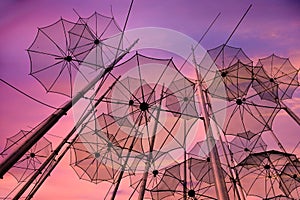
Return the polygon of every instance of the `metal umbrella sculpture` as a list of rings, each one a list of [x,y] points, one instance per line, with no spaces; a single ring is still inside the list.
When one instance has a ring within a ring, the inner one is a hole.
[[[239,168],[239,176],[242,186],[245,191],[247,195],[257,196],[263,198],[267,198],[282,194],[288,196],[288,189],[286,183],[281,179],[280,174],[285,165],[289,163],[289,159],[296,159],[296,156],[292,154],[288,154],[273,150],[272,151],[268,151],[251,154],[238,164],[237,168]],[[279,187],[281,184],[282,188]]]
[[[105,16],[96,12],[90,16],[86,18],[79,17],[78,21],[72,28],[69,32],[70,42],[69,48],[72,53],[77,60],[81,63],[85,63],[85,65],[98,69],[108,65],[123,51],[122,49],[123,43],[121,38],[122,36],[122,31],[113,17]]]
[[[267,146],[265,142],[263,140],[261,136],[262,135],[251,133],[253,132],[248,132],[244,133],[241,133],[236,136],[233,140],[229,142],[230,146],[230,149],[233,155],[234,160],[238,163],[245,159],[247,157],[252,153],[262,152],[267,150]]]
[[[253,70],[253,81],[252,86],[256,91],[262,99],[275,102],[282,106],[293,119],[300,125],[300,120],[298,116],[290,109],[284,104],[283,100],[292,98],[294,91],[299,87],[299,83],[298,78],[299,70],[294,67],[288,58],[280,57],[274,54],[270,56],[265,58],[259,59],[257,66]]]
[[[252,81],[251,71],[252,67],[252,62],[243,51],[241,48],[232,47],[227,45],[222,45],[218,47],[210,50],[209,49],[206,56],[202,62],[206,62],[205,59],[212,59],[219,70],[216,74],[208,88],[208,92],[213,96],[211,97],[223,98],[229,101],[242,97],[246,95],[251,85]],[[207,64],[203,66],[207,69]]]
[[[92,183],[110,185],[104,198],[116,199],[122,195],[118,192],[127,186],[128,199],[199,199],[243,200],[253,196],[265,199],[291,199],[299,198],[299,161],[296,155],[288,153],[277,137],[272,126],[275,118],[280,109],[285,109],[299,124],[299,117],[286,106],[283,101],[291,97],[299,85],[297,76],[299,71],[286,59],[274,55],[259,60],[257,65],[253,67],[253,62],[242,49],[226,45],[251,7],[245,13],[225,43],[208,51],[201,60],[194,59],[196,75],[193,81],[185,75],[184,66],[178,69],[175,60],[169,58],[165,59],[144,55],[139,52],[129,53],[135,43],[126,46],[124,33],[133,1],[130,7],[123,29],[119,27],[114,17],[105,16],[96,12],[87,18],[79,17],[76,23],[61,19],[46,27],[40,28],[34,41],[28,50],[31,63],[30,74],[36,78],[48,92],[60,93],[72,98],[29,133],[23,131],[7,140],[7,144],[2,154],[5,160],[0,164],[0,178],[8,171],[24,185],[12,199],[16,200],[27,194],[26,199],[31,199],[65,155],[71,151],[71,166],[80,178]],[[88,103],[81,112],[75,126],[52,152],[51,143],[43,137],[76,102],[87,99]],[[281,151],[270,149],[269,141],[261,139],[267,131],[271,133]],[[81,87],[77,88],[75,77],[83,81]],[[127,52],[131,55],[125,59]],[[30,187],[31,191],[25,193]]]
[[[80,73],[78,60],[75,59],[72,53],[69,48],[69,38],[68,31],[77,24],[66,20],[61,18],[61,19],[54,23],[46,27],[40,28],[39,27],[37,35],[32,45],[28,49],[29,57],[30,55],[31,67],[30,74],[36,78],[43,86],[48,92],[54,92],[62,94],[68,96],[72,97],[74,78],[78,71]],[[80,74],[84,77],[86,75]]]
[[[173,166],[167,168],[160,181],[156,187],[151,190],[152,198],[155,199],[217,199],[215,191],[215,185],[214,176],[210,160],[208,159],[204,160],[195,158],[190,158],[185,161],[187,163],[182,162]],[[226,175],[226,171],[223,171],[225,177],[228,182],[231,182]],[[184,177],[186,173],[186,178]]]
[[[146,153],[136,157],[136,158],[133,163],[132,161],[133,168],[137,169],[134,174],[130,175],[130,185],[134,190],[135,191],[131,194],[134,195],[134,193],[139,193],[141,188],[141,184],[143,183],[143,173],[148,164],[149,165],[148,169],[147,180],[145,185],[145,189],[146,191],[144,195],[144,199],[151,199],[151,192],[154,187],[156,187],[163,177],[164,169],[168,166],[176,164],[176,162],[172,156],[168,153],[156,151],[151,152],[151,160],[149,160],[149,154],[147,151]]]
[[[72,150],[71,165],[79,177],[80,178],[97,184],[102,181],[108,181],[113,182],[116,176],[122,165],[121,149],[117,149],[115,142],[111,136],[103,133],[97,130],[94,126],[94,121],[92,121],[87,124],[83,125],[85,127],[80,135],[72,145]]]
[[[45,161],[52,151],[52,146],[51,142],[44,137],[43,137],[12,167],[8,173],[15,177],[18,182],[23,182],[27,179],[36,171],[37,171],[40,166]],[[26,131],[22,130],[15,135],[9,138],[7,138],[7,141],[4,150],[0,154],[4,157],[11,153],[14,149],[18,149],[18,147],[23,144],[22,143],[27,136],[28,135],[30,135],[30,131]]]
[[[148,57],[137,53],[123,63],[117,66],[114,72],[110,74],[110,78],[113,80],[126,69],[130,72],[126,74],[116,83],[108,98],[104,100],[107,104],[107,114],[103,113],[97,119],[102,131],[112,135],[122,149],[122,156],[125,156],[125,165],[129,162],[129,157],[135,157],[140,158],[141,153],[150,160],[154,159],[153,155],[153,151],[168,152],[178,149],[183,148],[184,144],[183,140],[191,130],[191,128],[199,118],[196,110],[192,113],[185,114],[185,109],[195,109],[194,90],[194,83],[181,74],[171,59],[160,59]],[[139,198],[143,198],[148,177],[144,173],[144,177],[140,186],[143,193]],[[158,76],[149,76],[149,71],[158,70]],[[144,169],[146,174],[151,169],[151,165],[145,165]],[[181,121],[183,116],[194,120]],[[115,196],[119,187],[117,183],[114,192]],[[118,184],[124,175],[120,174]],[[185,130],[185,126],[190,128]]]
[[[280,177],[281,175],[282,182],[287,186],[288,194],[289,195],[297,199],[298,198],[299,200],[300,196],[300,164],[299,160],[295,160],[291,163],[287,163],[286,165],[281,172]],[[284,185],[280,185],[281,189],[283,186]]]

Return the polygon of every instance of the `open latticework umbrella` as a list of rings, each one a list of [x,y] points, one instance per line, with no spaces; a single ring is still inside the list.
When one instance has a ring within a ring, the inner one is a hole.
[[[27,180],[35,171],[39,169],[39,168],[47,158],[50,154],[52,150],[52,146],[51,142],[44,137],[42,137],[13,167],[7,172],[11,174],[11,175],[15,177],[18,182],[23,182]],[[11,153],[11,149],[16,149],[22,145],[30,132],[22,130],[15,135],[9,138],[7,138],[7,141],[4,150],[1,154],[4,158],[5,157],[10,153]]]
[[[297,89],[299,85],[298,76],[299,69],[295,68],[292,64],[288,58],[280,57],[274,54],[270,56],[265,58],[259,59],[256,67],[254,67],[254,76],[253,87],[260,96],[263,99],[271,101],[276,102],[286,99],[292,98],[293,92]]]
[[[252,67],[253,66],[242,63],[239,59],[237,62],[232,64],[232,65],[222,69],[216,72],[216,74],[212,82],[209,86],[208,88],[208,92],[212,95],[212,97],[224,99],[231,101],[235,99],[244,97],[247,93],[249,88],[250,88],[252,81]]]
[[[144,176],[147,176],[147,181],[145,187],[146,193],[145,191],[144,199],[152,199],[150,191],[160,182],[162,178],[164,173],[164,169],[169,166],[172,165],[176,164],[176,162],[172,156],[169,153],[154,151],[152,152],[148,152],[144,154],[142,154],[136,157],[136,158],[132,164],[132,168],[136,169],[134,174],[129,176],[130,180],[130,184],[133,189],[134,189],[134,193],[139,193],[141,190],[142,183]],[[146,173],[145,175],[145,170],[149,170]]]
[[[189,158],[187,160],[166,169],[165,172],[158,185],[151,191],[153,199],[202,199],[217,199],[215,191],[214,177],[210,161],[194,158]],[[222,172],[226,175],[225,171]],[[229,176],[223,176],[228,177]]]
[[[34,76],[43,86],[47,92],[53,92],[58,93],[72,97],[74,79],[78,72],[85,79],[85,75],[80,72],[78,64],[79,64],[72,54],[69,49],[69,37],[68,32],[73,26],[74,28],[75,23],[66,20],[61,18],[61,19],[54,23],[46,27],[40,28],[39,27],[37,35],[32,45],[28,49],[31,65],[30,75]]]
[[[266,143],[263,140],[260,134],[254,134],[250,132],[246,133],[242,133],[236,135],[232,141],[229,142],[230,146],[230,149],[232,153],[234,160],[238,163],[243,160],[247,157],[252,153],[256,153],[266,151],[267,147]]]
[[[298,199],[300,198],[300,164],[299,160],[294,160],[294,161],[287,163],[285,167],[283,169],[280,175],[283,183],[285,184],[288,191],[288,195],[292,196],[293,198]],[[282,183],[281,186],[282,188]]]
[[[205,139],[204,141],[200,141],[195,144],[192,149],[188,152],[188,156],[191,158],[196,158],[210,161],[210,153],[212,150],[212,148],[216,148],[218,152],[219,157],[221,162],[221,164],[226,164],[225,156],[229,156],[229,151],[228,153],[226,145],[225,143],[218,140],[216,140],[214,145],[213,147],[209,147],[207,142]],[[225,152],[224,154],[223,148],[224,147]]]
[[[70,50],[77,60],[79,60],[81,64],[93,66],[97,68],[102,68],[106,66],[112,62],[122,51],[123,44],[121,40],[122,33],[121,29],[113,17],[103,15],[96,12],[90,16],[86,18],[80,17],[77,23],[72,28],[69,32],[70,38]]]
[[[273,150],[267,151],[256,153],[251,154],[238,164],[237,169],[238,167],[239,178],[243,189],[247,195],[252,196],[257,196],[262,198],[266,198],[273,197],[279,195],[285,195],[286,191],[279,188],[280,184],[282,180],[280,177],[280,172],[289,161],[291,159],[296,159],[295,155],[281,152]],[[287,187],[287,185],[284,186]]]
[[[279,106],[272,102],[264,101],[260,101],[255,97],[248,97],[244,98],[239,98],[234,101],[226,103],[227,105],[220,109],[213,112],[213,114],[218,115],[223,112],[225,116],[225,120],[218,118],[217,121],[218,125],[222,129],[224,134],[229,135],[233,135],[242,134],[250,132],[256,134],[272,129],[272,124],[274,119],[276,115],[280,110]]]
[[[196,102],[195,101],[195,84],[187,79],[186,78],[182,78],[175,81],[170,84],[166,93],[167,93],[166,102],[166,106],[173,115],[177,117],[179,116],[183,119],[189,119],[196,118],[200,115],[197,112]]]
[[[128,69],[129,73],[124,75],[115,85],[106,101],[108,110],[99,116],[98,121],[103,130],[112,134],[119,143],[122,148],[138,152],[148,152],[151,146],[150,141],[155,134],[156,139],[153,150],[170,151],[174,149],[183,147],[184,130],[184,124],[181,119],[185,117],[192,118],[195,120],[189,120],[185,122],[187,127],[191,127],[200,117],[198,115],[198,110],[195,110],[194,83],[181,74],[171,59],[158,59],[144,56],[136,52],[136,54],[115,68],[111,75],[113,77],[123,74],[124,69]],[[194,112],[189,114],[185,114],[192,110]],[[157,76],[153,76],[153,72],[157,73]],[[190,98],[186,101],[184,97]]]
[[[104,181],[114,182],[116,176],[119,171],[122,167],[122,163],[121,149],[119,148],[117,143],[111,135],[104,133],[97,129],[94,125],[94,121],[91,121],[84,125],[85,127],[80,135],[72,145],[71,165],[72,167],[80,178],[97,184]]]

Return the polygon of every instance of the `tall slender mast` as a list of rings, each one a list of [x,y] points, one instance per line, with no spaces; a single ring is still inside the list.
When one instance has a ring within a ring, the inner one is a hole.
[[[206,139],[209,151],[210,162],[211,162],[215,183],[216,188],[217,196],[219,200],[229,200],[229,198],[227,190],[226,185],[222,171],[221,165],[217,149],[215,145],[215,140],[213,136],[212,128],[210,123],[208,111],[206,106],[207,104],[203,90],[202,83],[200,80],[202,80],[201,76],[198,72],[197,67],[196,69],[197,77],[199,81],[197,85],[198,93],[201,99],[201,107],[204,119],[204,124],[206,135]]]

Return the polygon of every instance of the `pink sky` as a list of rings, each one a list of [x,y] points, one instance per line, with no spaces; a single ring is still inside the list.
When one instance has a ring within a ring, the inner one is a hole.
[[[0,77],[25,92],[36,98],[55,106],[63,104],[68,98],[55,94],[45,94],[44,89],[33,77],[29,76],[30,66],[28,55],[26,51],[34,39],[37,32],[37,27],[42,27],[57,21],[61,16],[69,20],[75,21],[77,17],[73,11],[73,7],[82,17],[90,16],[94,11],[110,15],[110,6],[112,5],[114,15],[119,24],[123,26],[130,1],[102,0],[73,1],[69,0],[61,1],[37,1],[31,0],[25,1],[13,0],[13,1],[0,1]],[[143,0],[135,0],[127,29],[146,27],[160,27],[172,29],[183,33],[196,40],[200,38],[214,17],[221,11],[221,16],[201,44],[204,48],[209,49],[224,43],[250,2],[246,1],[231,0],[227,1],[193,0],[188,1],[180,0],[151,1]],[[289,57],[292,63],[299,68],[300,62],[300,42],[299,38],[300,32],[300,3],[295,0],[264,0],[255,0],[249,14],[243,22],[229,43],[229,45],[241,47],[254,62],[259,58],[268,56],[273,53],[283,57]],[[6,138],[12,136],[21,129],[29,130],[51,114],[53,110],[36,103],[13,90],[0,82],[1,101],[0,108],[0,152],[4,147]],[[79,180],[74,171],[69,165],[69,156],[68,154],[36,195],[34,199],[100,199],[105,192],[101,186]],[[282,110],[274,121],[274,129],[277,135],[288,150],[292,150],[300,139],[299,132],[299,126],[288,116]],[[74,125],[71,113],[49,132],[62,138]],[[17,183],[10,175],[6,175],[5,179],[0,181],[0,198],[5,195]],[[300,89],[294,93],[294,99],[285,101],[294,112],[300,116]],[[59,140],[49,134],[47,138],[53,142],[55,146]],[[128,192],[125,181],[121,186],[124,196]],[[299,146],[296,152],[300,155]]]

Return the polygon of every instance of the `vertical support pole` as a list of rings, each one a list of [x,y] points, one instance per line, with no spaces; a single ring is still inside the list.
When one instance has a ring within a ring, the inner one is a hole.
[[[198,72],[197,67],[196,69],[197,77],[199,81],[197,85],[198,93],[201,99],[202,104],[201,102],[202,111],[204,119],[204,124],[206,135],[206,139],[208,147],[209,151],[210,150],[209,154],[212,166],[212,168],[214,176],[215,184],[217,196],[219,200],[229,200],[229,198],[227,190],[226,185],[222,171],[221,165],[217,149],[215,145],[215,138],[214,140],[212,129],[210,124],[208,111],[206,106],[207,104],[201,83],[201,76]]]

